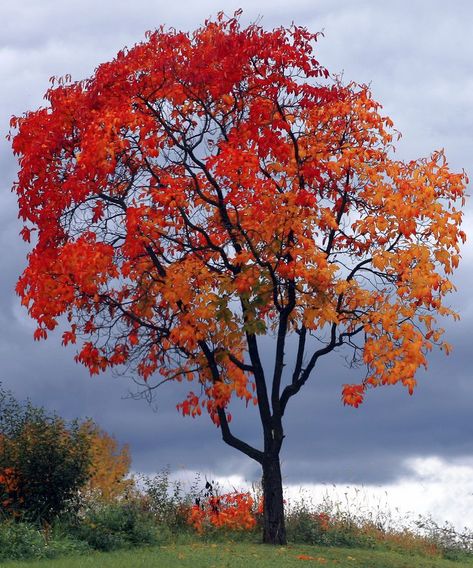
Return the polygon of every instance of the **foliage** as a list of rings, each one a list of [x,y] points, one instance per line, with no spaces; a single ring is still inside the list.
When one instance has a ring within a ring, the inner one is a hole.
[[[159,541],[158,528],[151,515],[144,512],[134,503],[114,503],[102,504],[98,503],[95,507],[89,509],[76,528],[74,533],[76,538],[87,543],[92,548],[105,551],[141,545],[155,544]]]
[[[194,492],[192,487],[190,493],[185,493],[182,483],[178,481],[171,481],[169,469],[165,468],[153,476],[142,476],[139,481],[143,491],[140,497],[141,507],[152,514],[158,525],[167,527],[173,533],[182,532],[187,525],[188,515]]]
[[[81,424],[80,429],[86,436],[89,447],[91,466],[89,472],[89,478],[83,491],[95,493],[95,497],[110,502],[122,497],[131,489],[133,482],[125,477],[129,474],[131,459],[128,445],[120,446],[115,438],[103,430],[90,419]]]
[[[303,495],[288,507],[287,518],[287,531],[289,542],[321,545],[330,547],[337,546],[390,550],[401,552],[405,554],[455,559],[472,558],[473,550],[473,534],[471,530],[458,531],[450,524],[439,525],[430,517],[419,516],[416,520],[409,514],[400,515],[391,511],[386,503],[378,502],[374,508],[360,489],[356,489],[350,494],[345,492],[345,502],[335,499],[328,492],[317,506],[309,499]]]
[[[77,541],[67,536],[56,537],[46,540],[41,532],[38,528],[23,522],[4,522],[0,524],[0,561],[11,560],[53,558],[71,554],[76,555],[86,553],[89,549],[86,543]]]
[[[236,491],[219,495],[210,494],[206,496],[204,500],[200,501],[191,507],[189,513],[189,523],[200,533],[210,526],[227,529],[247,531],[255,528],[257,523],[254,512],[254,502],[250,493],[243,493]]]
[[[381,114],[367,87],[311,81],[328,75],[310,53],[316,36],[299,27],[268,32],[254,25],[241,30],[236,19],[217,19],[190,35],[160,29],[110,63],[101,65],[90,80],[53,87],[46,93],[50,106],[14,119],[13,150],[22,158],[17,189],[21,215],[38,239],[17,289],[39,326],[34,337],[40,339],[57,325],[57,317],[65,313],[74,324],[64,335],[64,343],[75,342],[78,332],[96,339],[84,342],[77,358],[94,373],[137,357],[139,374],[147,379],[156,371],[168,379],[201,379],[208,412],[218,423],[217,408],[226,406],[232,393],[250,402],[253,398],[250,377],[256,372],[241,363],[250,337],[271,330],[287,311],[287,331],[334,329],[333,347],[350,339],[360,327],[367,339],[361,356],[371,371],[359,388],[344,389],[345,403],[358,405],[366,387],[401,382],[412,392],[415,370],[425,363],[425,353],[442,335],[435,325],[435,313],[450,314],[441,298],[452,289],[448,276],[457,265],[461,214],[456,204],[462,198],[466,176],[450,172],[441,151],[429,158],[405,163],[389,158],[392,142],[391,121]],[[199,414],[200,396],[192,394],[180,407],[184,414]],[[234,301],[241,305],[244,313],[235,313]]]
[[[44,539],[37,527],[33,527],[25,523],[4,522],[0,524],[0,560],[12,559],[34,558],[40,556],[40,552],[44,547]]]
[[[37,408],[28,403],[20,405],[8,391],[0,390],[0,511],[3,516],[20,518],[31,521],[51,522],[67,505],[87,479],[90,462],[87,440],[76,421],[66,425],[64,420],[53,414],[48,414],[44,408]]]
[[[466,527],[461,531],[456,530],[453,525],[447,522],[441,524],[437,522],[430,516],[420,516],[415,520],[414,524],[419,533],[426,539],[434,543],[439,549],[443,551],[444,556],[453,560],[462,559],[465,555],[469,555],[473,554],[473,530]]]
[[[35,244],[16,289],[38,326],[33,337],[43,340],[64,315],[71,326],[63,333],[63,344],[79,342],[77,358],[93,374],[122,365],[132,365],[151,393],[159,384],[187,380],[197,385],[177,407],[184,415],[199,416],[204,409],[221,429],[223,440],[263,466],[266,541],[285,543],[279,456],[284,437],[283,418],[288,402],[308,381],[320,357],[342,348],[355,365],[364,364],[368,372],[355,384],[343,385],[343,403],[359,407],[368,388],[399,383],[413,394],[417,369],[427,364],[426,354],[436,345],[448,353],[437,318],[456,315],[443,302],[454,287],[449,278],[459,262],[459,248],[466,235],[460,228],[467,175],[450,171],[443,151],[407,163],[392,156],[396,132],[367,86],[341,82],[322,67],[312,53],[318,35],[296,26],[267,31],[255,24],[241,28],[237,13],[232,19],[221,14],[191,34],[161,28],[147,34],[145,41],[122,51],[85,81],[56,80],[46,94],[47,106],[12,119],[12,146],[21,161],[16,190],[25,241],[34,234]],[[254,447],[231,433],[228,406],[233,397],[258,406],[263,434],[263,449]],[[275,335],[274,361],[264,370],[258,341],[261,334]],[[296,334],[298,345],[291,372],[287,374],[287,336]],[[271,527],[281,527],[278,535],[266,532]]]
[[[255,541],[255,530],[246,523],[248,510],[240,507],[244,514],[226,509],[242,502],[234,493],[218,496],[222,492],[212,483],[199,493],[194,486],[186,493],[181,485],[176,498],[173,493],[168,470],[164,470],[159,476],[161,497],[155,503],[166,503],[166,508],[159,507],[152,512],[146,491],[112,504],[90,498],[83,502],[79,513],[63,514],[47,532],[22,522],[6,522],[0,525],[0,560],[19,558],[51,558],[62,555],[75,555],[92,550],[121,550],[133,547],[135,556],[145,555],[138,547],[154,545],[165,545],[161,551],[152,550],[157,558],[165,550],[184,550],[181,544],[191,544],[192,550],[204,550],[203,543],[209,543],[208,551],[225,550],[239,544],[249,551]],[[301,498],[287,506],[287,533],[292,546],[278,550],[287,563],[292,558],[310,561],[318,558],[333,559],[334,565],[347,557],[373,559],[366,566],[390,566],[390,558],[394,566],[443,566],[441,558],[456,560],[463,566],[473,565],[473,539],[470,531],[459,532],[449,525],[439,525],[429,518],[419,518],[414,522],[408,517],[396,517],[383,506],[376,511],[367,511],[360,495],[348,504],[329,499],[329,495],[316,507],[302,494]],[[178,527],[175,520],[178,515],[189,514],[189,503],[200,493],[197,531],[188,533],[183,524]],[[258,558],[266,558],[269,552],[261,552],[261,547],[254,554],[252,565],[258,565]],[[170,513],[171,502],[162,499],[163,487],[167,488],[166,494],[173,499],[174,514]],[[69,557],[67,566],[73,566],[74,559]],[[211,509],[211,505],[219,506],[219,513]],[[252,510],[253,518],[258,517],[258,511]],[[165,509],[166,515],[158,514]]]

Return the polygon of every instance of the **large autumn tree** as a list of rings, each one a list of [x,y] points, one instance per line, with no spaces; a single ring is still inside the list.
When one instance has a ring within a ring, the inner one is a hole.
[[[243,29],[237,16],[229,19],[221,15],[191,34],[161,28],[148,34],[145,41],[119,53],[113,61],[100,65],[89,80],[56,82],[46,94],[47,106],[13,119],[13,148],[21,164],[16,188],[26,241],[33,231],[35,245],[16,289],[38,325],[34,338],[42,339],[63,320],[70,322],[62,343],[80,343],[76,359],[94,374],[116,366],[132,365],[149,387],[185,380],[196,385],[178,408],[184,415],[197,416],[205,409],[219,428],[224,441],[262,465],[264,494],[264,542],[286,542],[279,454],[284,437],[283,418],[288,404],[314,374],[318,359],[344,347],[368,368],[357,384],[343,385],[343,402],[358,407],[368,387],[400,383],[413,393],[417,368],[426,365],[426,353],[436,344],[444,348],[436,317],[453,314],[442,302],[451,289],[450,274],[459,262],[461,203],[466,183],[465,174],[450,172],[443,152],[407,163],[393,158],[393,126],[365,85],[345,84],[331,77],[312,55],[316,36],[300,26],[267,31],[254,24]],[[261,443],[254,445],[236,436],[227,407],[234,396],[257,406],[261,422]],[[274,338],[273,361],[261,354],[260,338],[265,334]],[[288,359],[287,338],[296,335],[296,353]]]

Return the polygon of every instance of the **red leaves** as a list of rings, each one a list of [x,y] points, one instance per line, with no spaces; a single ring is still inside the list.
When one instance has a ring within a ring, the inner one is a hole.
[[[343,404],[352,406],[356,408],[363,402],[365,387],[361,385],[352,384],[352,385],[347,384],[343,386],[342,395]]]
[[[32,229],[29,228],[25,226],[21,229],[20,234],[25,242],[30,242],[31,238]]]
[[[254,501],[249,493],[241,493],[235,492],[219,495],[211,495],[206,498],[198,505],[193,505],[189,512],[188,521],[198,532],[203,532],[208,526],[223,527],[232,530],[252,530],[256,525],[256,519],[253,511],[255,506]]]
[[[35,341],[38,341],[42,339],[46,339],[47,337],[47,332],[44,328],[38,327],[34,332],[33,336]]]
[[[176,408],[185,416],[191,416],[194,418],[201,415],[201,411],[202,412],[199,398],[191,391],[187,396],[186,400],[181,403],[177,404]]]
[[[70,343],[75,344],[76,342],[76,330],[77,326],[73,325],[71,329],[71,330],[64,332],[62,336],[62,345],[66,346]]]
[[[75,360],[83,364],[88,368],[91,375],[97,374],[106,370],[106,369],[110,364],[108,360],[92,342],[85,342],[82,347],[79,353],[75,356]]]

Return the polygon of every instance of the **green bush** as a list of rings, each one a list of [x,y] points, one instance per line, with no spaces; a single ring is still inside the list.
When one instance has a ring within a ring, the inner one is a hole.
[[[15,560],[41,557],[41,552],[44,547],[45,542],[39,530],[29,525],[23,523],[5,522],[0,525],[0,559],[3,560],[11,559]]]
[[[0,561],[13,560],[45,559],[68,555],[76,555],[85,553],[90,549],[86,543],[77,541],[65,536],[60,537],[56,536],[46,540],[42,531],[30,524],[8,521],[0,524]]]
[[[190,494],[185,494],[181,482],[171,482],[169,470],[166,468],[153,476],[142,476],[139,481],[143,487],[143,494],[140,500],[142,508],[152,514],[158,525],[168,527],[169,530],[174,533],[185,531],[189,528],[187,520],[188,509],[193,502],[195,489],[191,489]]]
[[[63,510],[77,494],[78,489],[83,486],[89,475],[90,462],[89,441],[77,422],[67,423],[55,414],[48,414],[45,409],[35,407],[29,403],[19,404],[10,393],[0,388],[0,512],[2,516],[50,525],[56,516]]]
[[[119,503],[115,504],[103,504],[89,510],[81,521],[76,527],[74,532],[77,539],[85,542],[92,548],[103,551],[108,551],[136,546],[156,544],[160,542],[158,528],[151,515],[140,510],[135,503]]]
[[[371,535],[364,531],[362,524],[359,525],[347,516],[339,513],[336,517],[331,517],[328,513],[318,511],[314,511],[302,504],[288,514],[286,522],[287,536],[290,542],[305,544],[331,546],[373,548],[376,544],[376,539]]]
[[[323,542],[325,535],[320,523],[317,519],[314,518],[314,514],[307,510],[301,509],[293,512],[287,517],[286,522],[287,537],[289,542],[309,544],[320,544]]]

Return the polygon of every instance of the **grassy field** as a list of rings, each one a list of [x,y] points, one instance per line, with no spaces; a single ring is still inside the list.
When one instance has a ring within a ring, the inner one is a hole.
[[[447,560],[432,556],[422,556],[389,551],[348,548],[331,548],[299,545],[283,547],[273,547],[261,545],[240,543],[227,543],[211,544],[195,543],[191,544],[170,545],[152,548],[110,553],[96,553],[80,557],[65,557],[61,559],[37,561],[0,563],[1,568],[146,568],[152,567],[167,568],[181,567],[186,568],[246,568],[250,566],[255,568],[321,566],[331,568],[473,568],[473,557],[462,560]]]

